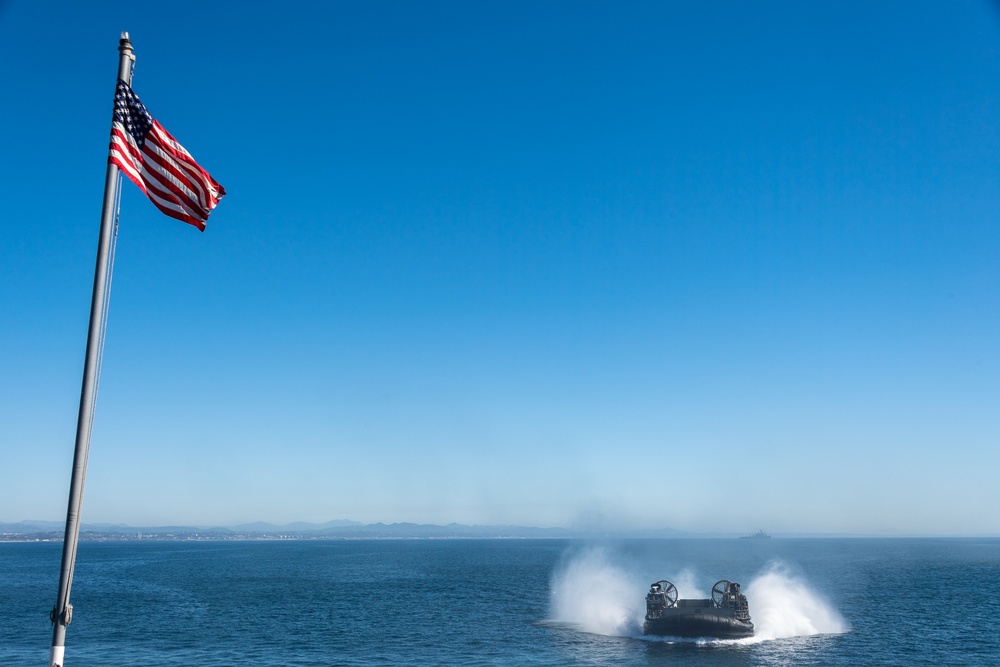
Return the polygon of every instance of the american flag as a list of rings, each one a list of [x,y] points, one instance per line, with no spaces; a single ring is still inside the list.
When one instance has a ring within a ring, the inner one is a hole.
[[[122,80],[117,81],[109,157],[109,162],[118,166],[131,181],[137,185],[164,214],[191,224],[204,231],[209,214],[225,194],[224,188],[210,176],[176,140],[154,119],[129,86]]]

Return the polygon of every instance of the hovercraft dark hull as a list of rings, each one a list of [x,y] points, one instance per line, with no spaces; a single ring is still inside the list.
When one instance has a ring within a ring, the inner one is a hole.
[[[678,613],[670,614],[669,611],[688,611],[686,610],[667,610],[667,614],[658,619],[646,619],[644,626],[644,635],[669,636],[688,638],[739,638],[753,636],[754,632],[753,622],[739,620],[730,616],[707,613]]]

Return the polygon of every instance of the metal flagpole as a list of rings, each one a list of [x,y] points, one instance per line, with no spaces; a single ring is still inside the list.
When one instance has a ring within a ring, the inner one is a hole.
[[[50,616],[53,626],[53,635],[49,663],[49,667],[62,667],[64,658],[66,629],[72,618],[72,607],[69,602],[80,526],[79,521],[96,397],[110,279],[109,272],[114,233],[117,195],[120,186],[119,169],[109,161],[107,169],[85,360],[64,539],[58,597]],[[120,57],[117,77],[130,84],[134,57],[131,43],[127,32],[122,32],[119,45]]]

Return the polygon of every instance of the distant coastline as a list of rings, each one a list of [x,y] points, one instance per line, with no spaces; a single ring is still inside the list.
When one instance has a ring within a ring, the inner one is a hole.
[[[114,524],[83,524],[80,533],[80,541],[208,541],[358,539],[541,539],[611,537],[642,537],[665,538],[698,537],[704,536],[668,528],[656,530],[621,533],[571,530],[558,527],[545,528],[505,525],[467,525],[454,523],[445,525],[406,523],[383,523],[367,524],[346,520],[336,520],[321,524],[299,522],[283,525],[277,525],[260,522],[227,527],[183,526],[137,527]],[[60,522],[25,521],[17,523],[0,523],[0,542],[62,542],[64,529]]]
[[[324,523],[297,522],[281,525],[258,522],[225,527],[197,526],[168,526],[144,527],[119,524],[82,524],[79,540],[86,542],[185,541],[360,540],[459,539],[561,539],[594,540],[650,539],[761,539],[757,534],[739,535],[734,533],[685,531],[669,528],[645,530],[614,530],[547,528],[511,525],[468,525],[453,523],[446,525],[421,524],[402,522],[365,524],[348,520],[336,520]],[[54,521],[22,521],[15,523],[0,522],[0,542],[63,542],[64,523]],[[978,538],[995,539],[1000,537],[994,534],[950,535],[909,534],[899,535],[849,533],[782,533],[777,540],[792,538],[810,539],[835,538]],[[771,535],[758,531],[767,536],[764,541],[771,541]]]

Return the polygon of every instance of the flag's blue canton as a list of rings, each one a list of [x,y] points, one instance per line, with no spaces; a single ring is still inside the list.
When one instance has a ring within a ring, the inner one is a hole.
[[[140,149],[144,146],[145,138],[153,124],[153,118],[129,86],[123,80],[118,80],[115,98],[114,113],[114,121],[120,124],[134,139]]]

